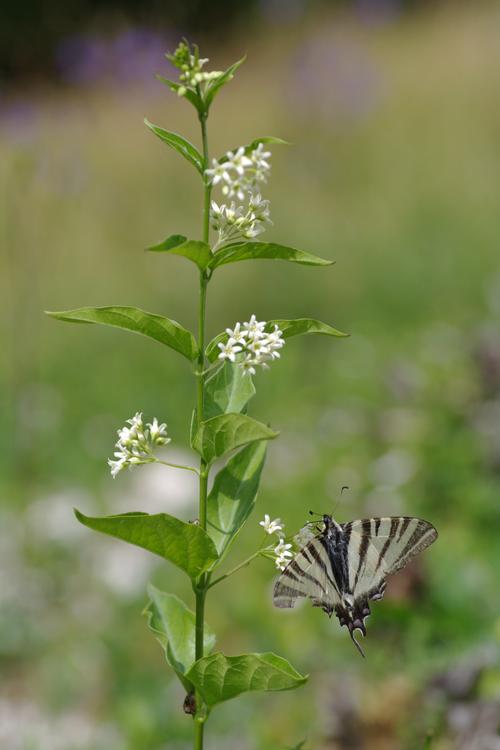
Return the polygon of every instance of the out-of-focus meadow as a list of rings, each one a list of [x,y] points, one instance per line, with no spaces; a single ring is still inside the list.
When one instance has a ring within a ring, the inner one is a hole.
[[[235,564],[260,541],[258,522],[266,513],[283,518],[290,532],[304,524],[309,508],[347,520],[364,515],[418,514],[436,524],[441,538],[422,558],[392,581],[384,601],[373,606],[363,662],[339,625],[308,605],[288,614],[271,608],[272,563],[261,560],[212,592],[207,615],[226,653],[276,650],[311,677],[305,688],[290,693],[255,695],[222,705],[213,715],[208,734],[208,750],[280,750],[306,739],[306,749],[417,750],[432,729],[434,749],[492,750],[499,747],[500,387],[500,92],[499,7],[477,2],[398,15],[389,3],[378,16],[328,10],[273,13],[205,49],[216,69],[248,52],[248,61],[216,101],[209,125],[214,154],[266,134],[281,136],[293,145],[273,148],[273,176],[268,188],[274,225],[265,236],[337,260],[325,271],[265,261],[222,268],[210,288],[209,334],[256,313],[261,319],[314,316],[352,334],[346,340],[308,337],[289,342],[269,373],[259,373],[252,414],[282,431],[270,448],[257,508],[229,562]],[[142,116],[198,141],[197,124],[190,108],[154,79],[154,72],[170,72],[162,54],[178,41],[143,30],[99,37],[94,59],[68,54],[68,84],[27,90],[5,99],[0,117],[2,368],[0,607],[0,746],[8,750],[179,750],[190,747],[191,721],[181,711],[183,696],[141,614],[147,580],[190,599],[184,580],[172,567],[131,546],[95,534],[76,524],[71,508],[97,514],[139,509],[194,518],[196,490],[192,477],[153,465],[111,479],[106,463],[119,426],[138,409],[168,422],[173,457],[186,457],[195,383],[183,359],[143,338],[92,326],[66,326],[44,317],[42,310],[125,303],[168,315],[195,328],[197,275],[181,258],[144,254],[143,249],[173,232],[199,237],[202,200],[196,174],[143,127]]]

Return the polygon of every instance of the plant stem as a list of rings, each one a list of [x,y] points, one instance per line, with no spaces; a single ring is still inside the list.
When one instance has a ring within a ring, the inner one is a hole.
[[[204,404],[205,356],[204,352],[205,344],[205,333],[206,299],[208,278],[205,272],[200,271],[200,286],[198,324],[198,356],[197,379],[197,419],[199,424],[203,419]],[[195,660],[202,658],[204,654],[204,618],[205,598],[209,583],[209,575],[202,575],[199,580],[195,589],[196,604],[195,611]],[[206,531],[207,523],[207,492],[209,468],[206,461],[201,457],[199,471],[199,526]],[[209,239],[210,205],[211,185],[204,176],[203,241],[207,243]],[[194,750],[203,750],[204,721],[199,714],[195,719]],[[206,124],[206,113],[201,113],[200,119],[203,147],[204,169],[208,168],[209,164],[208,142]],[[196,697],[197,711],[201,709],[201,697],[197,693]]]
[[[198,469],[195,467],[188,466],[176,464],[158,459],[156,459],[156,462],[166,466],[169,467],[181,469],[186,470],[193,472],[197,474],[199,473]]]
[[[224,580],[252,562],[255,558],[261,555],[263,549],[259,549],[249,557],[229,571],[213,581],[207,585],[207,589],[212,587]]]

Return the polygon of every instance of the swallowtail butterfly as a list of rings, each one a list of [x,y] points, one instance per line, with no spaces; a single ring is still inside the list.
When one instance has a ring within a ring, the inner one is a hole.
[[[281,608],[294,608],[297,599],[303,597],[311,599],[313,606],[320,607],[330,616],[335,612],[341,626],[347,626],[352,640],[363,657],[363,651],[354,636],[357,629],[366,637],[365,619],[370,613],[369,600],[381,600],[384,593],[387,576],[396,572],[405,566],[413,556],[422,551],[435,541],[438,535],[436,529],[427,521],[410,517],[387,517],[356,520],[342,524],[337,523],[329,514],[323,516],[324,527],[297,553],[275,583],[273,599],[274,605]]]

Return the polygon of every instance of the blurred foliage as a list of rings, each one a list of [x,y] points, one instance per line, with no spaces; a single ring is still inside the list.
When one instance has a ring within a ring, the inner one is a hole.
[[[333,512],[341,522],[365,514],[419,514],[436,524],[441,538],[412,568],[394,578],[382,603],[373,607],[363,662],[337,624],[309,606],[288,614],[271,609],[272,565],[262,560],[214,590],[207,617],[226,652],[276,650],[312,677],[300,692],[227,704],[213,717],[209,750],[280,750],[305,740],[304,748],[422,749],[428,731],[433,730],[432,750],[467,747],[494,732],[500,691],[498,590],[500,510],[500,281],[497,168],[500,152],[498,6],[477,4],[471,9],[448,8],[411,19],[387,18],[377,25],[329,13],[263,29],[252,38],[237,38],[212,61],[221,66],[246,49],[250,62],[220,97],[211,125],[214,154],[264,133],[282,136],[295,145],[274,150],[270,195],[275,226],[268,237],[337,260],[332,270],[319,272],[265,261],[221,268],[209,300],[209,336],[254,312],[263,319],[314,316],[351,333],[351,339],[292,339],[271,372],[258,377],[253,413],[282,432],[270,449],[253,527],[250,522],[228,560],[230,566],[253,550],[264,511],[284,519],[290,531],[303,525],[308,510]],[[141,252],[173,231],[197,238],[200,214],[190,203],[197,181],[175,153],[161,147],[142,124],[143,115],[198,142],[190,110],[158,84],[117,86],[98,80],[62,94],[48,89],[9,102],[0,116],[0,191],[2,342],[0,614],[0,745],[23,750],[180,750],[189,746],[189,720],[181,711],[183,697],[141,615],[147,580],[187,598],[179,573],[137,549],[92,534],[73,520],[72,505],[89,514],[146,509],[195,516],[193,478],[148,466],[112,481],[106,466],[119,426],[138,409],[168,421],[174,457],[185,457],[195,388],[189,365],[147,340],[89,326],[61,326],[40,311],[111,303],[136,305],[195,327],[196,273],[183,259]],[[159,53],[151,73],[165,65]]]

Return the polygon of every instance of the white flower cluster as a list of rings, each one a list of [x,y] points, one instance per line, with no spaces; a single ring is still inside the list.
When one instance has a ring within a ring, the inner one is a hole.
[[[233,241],[239,238],[252,239],[264,231],[266,223],[271,223],[268,200],[261,199],[260,184],[266,182],[271,169],[269,161],[271,153],[264,150],[264,145],[260,143],[252,149],[239,148],[234,152],[227,152],[222,160],[213,159],[212,169],[207,169],[205,173],[212,186],[221,185],[223,195],[229,198],[235,198],[237,202],[233,200],[228,205],[224,203],[220,205],[212,200],[211,213],[211,224],[213,229],[219,233],[218,243]]]
[[[186,42],[181,42],[173,54],[166,57],[181,71],[179,77],[179,81],[183,84],[177,90],[178,96],[184,96],[188,88],[195,89],[203,83],[206,83],[217,78],[222,75],[222,71],[214,71],[208,72],[202,70],[203,66],[208,62],[208,58],[199,58],[199,48],[194,44],[192,50]]]
[[[276,556],[275,563],[277,569],[283,571],[293,557],[293,553],[291,552],[292,544],[286,543],[283,538],[280,538],[279,544],[274,548],[274,552]]]
[[[292,544],[286,543],[284,538],[281,533],[284,528],[280,518],[272,520],[268,514],[265,513],[264,520],[259,522],[259,525],[261,525],[266,533],[271,535],[275,533],[279,536],[279,543],[273,550],[275,557],[275,564],[278,569],[283,571],[293,556],[293,554],[290,550],[292,549]]]
[[[227,341],[217,344],[220,350],[219,359],[235,363],[237,355],[241,353],[245,355],[237,362],[245,374],[255,375],[257,366],[268,367],[267,362],[281,357],[279,351],[284,345],[285,341],[282,337],[282,332],[276,324],[271,332],[264,331],[267,323],[263,321],[257,321],[256,316],[252,315],[249,321],[242,324],[238,321],[233,329],[227,328],[226,333],[228,337]]]
[[[127,467],[156,461],[153,451],[155,446],[162,446],[168,444],[170,440],[167,435],[167,427],[165,423],[159,424],[157,418],[154,418],[152,423],[143,424],[142,413],[136,413],[131,419],[127,420],[127,425],[117,431],[118,439],[115,448],[114,458],[107,461],[114,479],[120,471]]]

